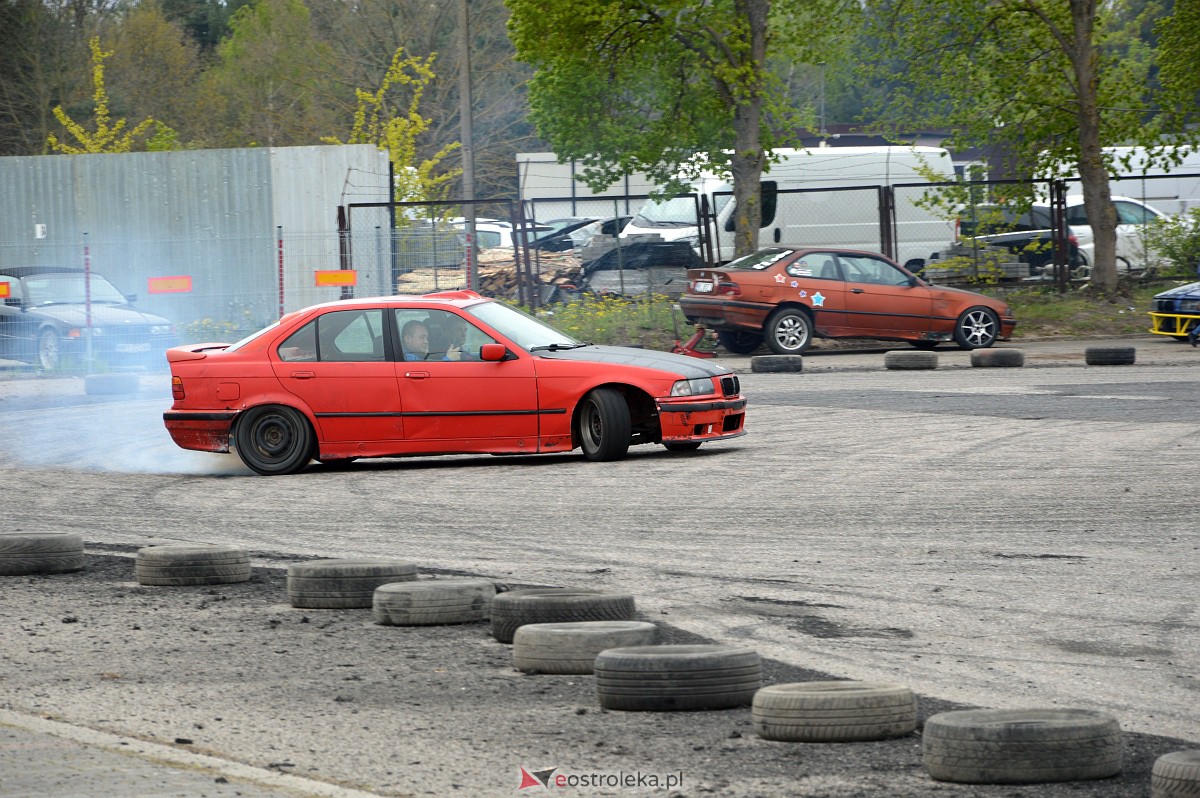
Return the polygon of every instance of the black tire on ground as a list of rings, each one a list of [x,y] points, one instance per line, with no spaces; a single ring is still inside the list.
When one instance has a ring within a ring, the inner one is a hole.
[[[1018,349],[1007,349],[991,348],[973,350],[970,355],[970,362],[973,367],[1023,367],[1025,359],[1024,352]]]
[[[681,645],[641,646],[609,649],[597,655],[594,665],[598,699],[602,708],[629,711],[679,711],[732,708],[751,704],[755,693],[761,688],[761,659],[756,651],[738,646],[715,645]]]
[[[139,392],[141,387],[140,378],[137,374],[128,372],[110,372],[112,373],[92,374],[86,375],[84,379],[85,395],[113,395],[130,394]]]
[[[776,310],[768,319],[764,328],[764,337],[768,347],[777,355],[795,355],[802,354],[811,346],[813,335],[813,321],[807,311],[794,307],[786,307]]]
[[[897,350],[884,353],[884,369],[893,370],[925,370],[936,369],[938,365],[938,356],[936,352],[907,350]]]
[[[803,368],[803,355],[760,355],[751,358],[751,371],[757,373],[782,373],[801,372]]]
[[[1166,754],[1157,758],[1153,765],[1151,777],[1151,798],[1195,798],[1200,795],[1200,750],[1185,750]]]
[[[318,609],[372,608],[375,589],[382,585],[417,580],[417,567],[413,562],[380,558],[358,559],[325,559],[289,564],[287,571],[287,591],[292,607]]]
[[[955,323],[954,334],[955,343],[962,349],[974,349],[990,347],[997,339],[1000,333],[1000,322],[996,313],[989,308],[977,306],[969,308],[961,314]]]
[[[235,547],[215,545],[190,545],[182,544],[140,548],[135,558],[135,577],[138,584],[154,586],[185,586],[215,584],[227,584],[248,581],[251,577],[251,568],[248,552]]]
[[[819,681],[774,685],[762,688],[755,694],[752,705],[752,720],[757,734],[765,739],[785,741],[830,742],[877,740],[906,735],[914,731],[917,725],[917,707],[915,698],[909,688],[891,684],[850,681]]]
[[[41,369],[48,371],[53,371],[61,365],[62,359],[61,344],[59,335],[53,328],[47,327],[39,331],[37,341],[37,348],[36,352],[37,362]]]
[[[453,624],[476,622],[486,620],[495,594],[495,587],[492,582],[481,579],[446,579],[403,582],[382,585],[375,590],[372,603],[373,619],[376,624],[399,626]]]
[[[1088,710],[1035,708],[1014,710],[971,710],[948,712],[932,716],[925,723],[922,736],[923,761],[931,777],[937,780],[962,783],[995,784],[1040,783],[1100,779],[1119,774],[1122,766],[1121,730],[1116,719],[1105,713]]]
[[[701,442],[693,441],[686,441],[682,442],[664,442],[663,444],[666,449],[673,452],[685,452],[694,451],[700,447]]]
[[[1087,365],[1134,365],[1136,357],[1136,347],[1121,347],[1089,347],[1085,349],[1085,361]]]
[[[491,631],[496,640],[510,644],[518,627],[530,623],[546,623],[632,620],[635,610],[634,596],[623,593],[607,593],[595,590],[566,588],[552,588],[511,591],[498,594],[491,605]]]
[[[63,573],[82,570],[85,566],[84,544],[80,535],[68,533],[0,533],[0,575],[18,575]]]
[[[279,405],[266,405],[249,409],[239,416],[234,432],[234,442],[237,453],[247,467],[263,475],[285,475],[294,473],[305,467],[312,458],[315,441],[313,429],[303,414],[293,408]]]
[[[626,455],[631,441],[631,421],[629,409],[622,394],[612,388],[595,388],[581,400],[577,420],[577,436],[586,459],[599,462],[622,460]]]
[[[744,331],[718,331],[717,335],[718,341],[722,347],[734,354],[750,354],[759,348],[763,342],[763,338],[761,334]]]
[[[515,669],[529,673],[562,674],[589,674],[593,672],[595,659],[604,650],[623,647],[651,645],[657,641],[658,629],[653,623],[634,621],[594,621],[590,622],[528,624],[518,627],[513,638],[512,661]]]

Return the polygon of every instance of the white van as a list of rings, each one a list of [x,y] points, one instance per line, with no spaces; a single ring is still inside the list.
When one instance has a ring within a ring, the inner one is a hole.
[[[763,219],[759,237],[760,245],[826,246],[881,251],[879,195],[877,187],[929,182],[931,174],[939,181],[954,181],[954,169],[950,154],[944,148],[891,146],[883,147],[829,147],[775,150],[778,160],[762,178]],[[919,205],[924,189],[909,187],[896,191],[895,210],[898,261],[923,260],[954,238],[954,224],[943,215]],[[687,239],[698,249],[700,245],[695,197],[687,195],[663,201],[647,201],[620,235],[624,238],[656,234],[668,241]],[[732,186],[727,176],[707,174],[693,184],[693,193],[707,196],[716,221],[709,230],[717,261],[729,261],[734,253],[734,228]]]

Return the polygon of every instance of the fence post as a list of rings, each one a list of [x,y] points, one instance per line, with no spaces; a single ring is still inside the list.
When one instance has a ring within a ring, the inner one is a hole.
[[[93,363],[93,326],[91,292],[91,272],[90,249],[88,241],[88,232],[82,232],[83,251],[85,302],[86,357],[86,370],[88,374],[92,373]]]
[[[1058,179],[1050,181],[1050,193],[1052,232],[1052,247],[1056,277],[1056,282],[1059,293],[1066,293],[1069,284],[1070,270],[1067,242],[1067,227],[1065,217],[1065,209],[1066,187],[1065,181]]]
[[[284,256],[282,232],[282,225],[276,227],[277,245],[277,269],[278,291],[278,312],[281,319],[285,311],[284,270]]]

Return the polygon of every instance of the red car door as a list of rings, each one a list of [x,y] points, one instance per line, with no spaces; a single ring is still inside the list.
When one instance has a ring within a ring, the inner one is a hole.
[[[317,417],[319,440],[332,442],[402,440],[404,436],[401,397],[397,385],[397,363],[387,358],[385,319],[383,308],[325,312],[291,335],[276,348],[273,368],[284,388],[299,397]]]
[[[410,441],[427,441],[445,451],[537,451],[539,427],[538,393],[532,356],[497,362],[484,362],[477,359],[481,345],[498,341],[456,313],[438,309],[423,310],[406,308],[395,309],[394,327],[402,360],[396,364],[399,390],[404,406],[405,438]],[[428,352],[405,348],[404,329],[423,324],[427,332]],[[458,344],[450,328],[458,324],[460,337],[466,324],[465,340]]]
[[[931,325],[932,303],[930,292],[925,286],[913,284],[912,277],[884,258],[867,255],[839,254],[838,261],[846,278],[845,309],[848,328],[859,330],[865,336],[900,334],[909,337],[929,330]]]

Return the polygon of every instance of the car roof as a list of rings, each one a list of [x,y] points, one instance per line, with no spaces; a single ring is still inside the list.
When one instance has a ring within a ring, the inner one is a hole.
[[[82,268],[70,267],[44,266],[14,266],[12,267],[0,267],[0,275],[3,275],[18,278],[44,274],[82,274],[86,271]]]
[[[334,307],[341,309],[370,307],[379,305],[392,306],[401,306],[411,303],[427,304],[431,303],[451,305],[457,307],[467,307],[472,305],[496,301],[491,298],[482,296],[473,291],[465,290],[461,291],[445,291],[419,295],[390,295],[334,300],[297,309],[296,312]]]

